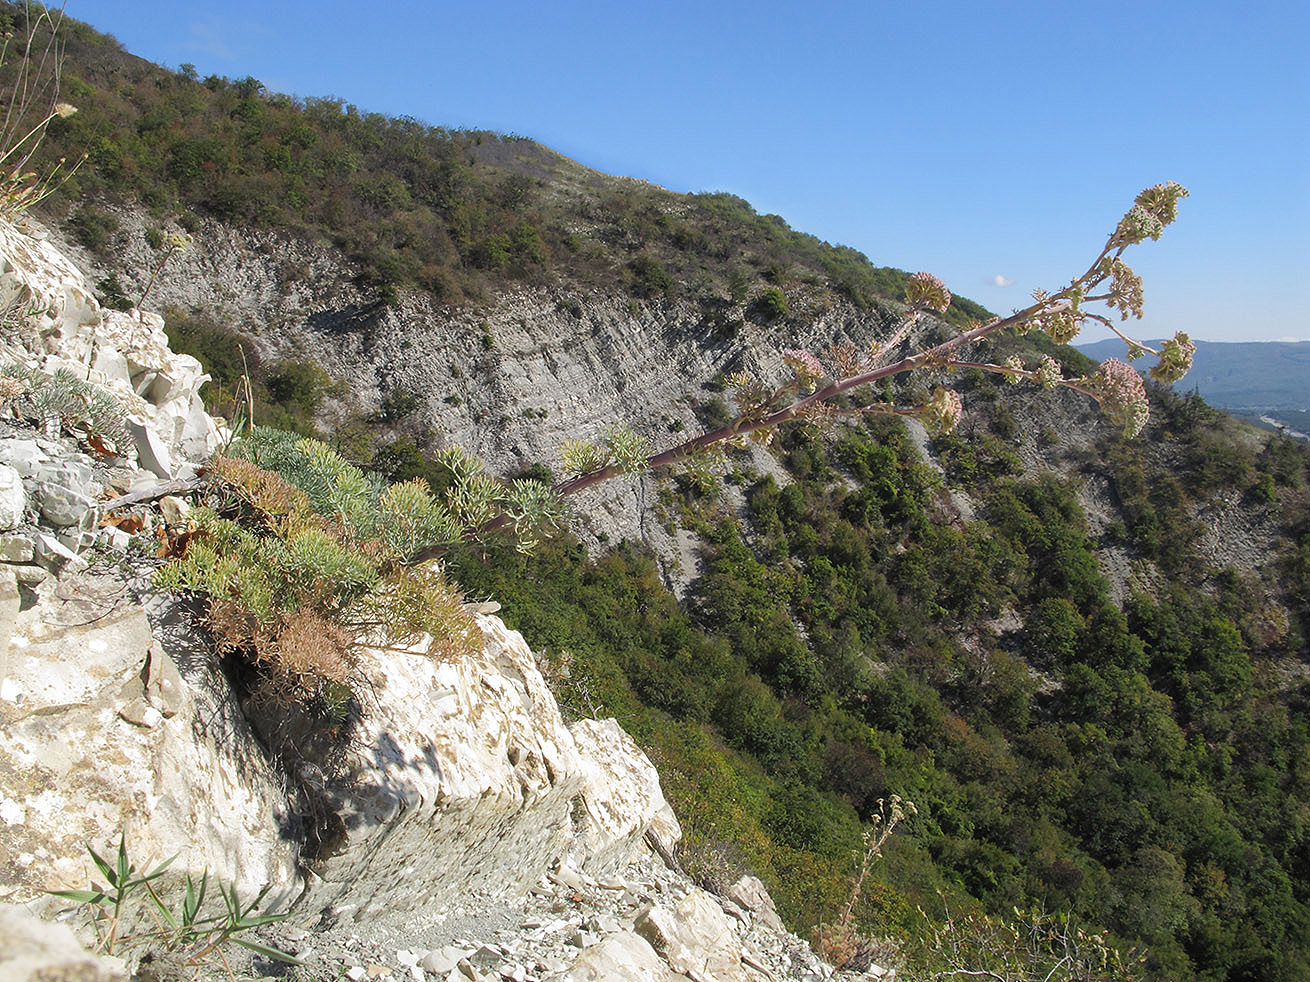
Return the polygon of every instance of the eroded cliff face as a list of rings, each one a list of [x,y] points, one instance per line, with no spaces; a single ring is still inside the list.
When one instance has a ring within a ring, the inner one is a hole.
[[[0,857],[0,900],[51,917],[63,904],[47,891],[84,887],[96,877],[86,846],[112,857],[122,836],[139,870],[174,862],[153,885],[162,896],[181,891],[183,874],[203,871],[291,917],[272,940],[305,958],[304,978],[477,979],[480,971],[515,979],[820,979],[832,973],[787,933],[758,881],[738,883],[735,900],[707,895],[662,861],[681,835],[649,760],[614,720],[564,721],[525,640],[479,603],[473,610],[484,639],[480,649],[453,662],[433,659],[426,644],[363,646],[360,659],[361,708],[329,774],[307,757],[293,763],[270,755],[249,715],[276,711],[252,704],[213,650],[191,604],[153,589],[154,541],[185,529],[187,501],[158,495],[178,488],[173,476],[197,472],[221,427],[197,408],[200,366],[167,350],[154,315],[103,313],[75,269],[45,241],[0,228],[0,282],[33,314],[10,330],[1,362],[51,372],[71,365],[130,405],[138,429],[113,453],[67,434],[64,420],[35,431],[20,418],[0,420]],[[124,978],[133,963],[93,961],[13,908],[0,908],[0,971],[22,979]],[[103,523],[103,496],[129,491],[145,500],[129,522]],[[540,344],[541,367],[506,373],[514,378],[557,372]],[[505,912],[519,908],[523,921],[512,929]],[[124,937],[145,922],[128,917]]]
[[[238,230],[206,221],[188,249],[169,260],[150,291],[152,305],[209,312],[221,323],[254,337],[266,357],[309,359],[324,367],[343,390],[324,407],[333,422],[377,412],[385,395],[399,391],[419,397],[413,418],[433,428],[440,443],[457,444],[481,457],[493,471],[509,475],[536,461],[558,470],[564,441],[596,438],[616,423],[629,426],[663,448],[698,430],[694,407],[717,394],[723,374],[742,369],[770,378],[783,376],[780,348],[850,342],[859,345],[884,334],[892,312],[828,306],[797,291],[791,302],[798,316],[776,326],[746,321],[731,339],[714,329],[696,303],[666,301],[635,303],[625,294],[527,287],[452,308],[426,295],[406,294],[393,306],[382,306],[354,283],[352,267],[328,245],[256,230]],[[651,485],[633,480],[615,482],[581,496],[576,505],[582,537],[659,539],[650,522]],[[120,213],[122,230],[115,246],[115,273],[133,297],[143,289],[159,256],[145,242],[146,216],[128,209]],[[63,244],[96,279],[109,272],[76,246]]]
[[[453,307],[410,293],[383,307],[356,284],[350,264],[326,243],[206,222],[197,232],[194,245],[168,262],[150,294],[156,303],[205,312],[256,339],[266,357],[312,359],[342,385],[324,409],[332,423],[374,415],[388,393],[405,392],[420,399],[413,419],[435,432],[437,443],[463,445],[504,476],[540,461],[559,473],[560,449],[567,440],[594,439],[615,423],[632,427],[659,449],[701,429],[694,408],[717,396],[723,376],[741,369],[769,378],[785,377],[779,349],[799,346],[823,353],[833,342],[864,346],[887,335],[896,313],[890,308],[864,311],[809,293],[803,285],[787,292],[793,315],[774,325],[746,320],[732,336],[713,329],[705,311],[691,302],[633,302],[626,294],[527,287]],[[1020,387],[1005,394],[1013,402],[1017,431],[1007,440],[1029,473],[1052,471],[1075,480],[1098,551],[1098,561],[1119,601],[1136,591],[1153,592],[1162,578],[1151,561],[1103,532],[1123,522],[1121,504],[1103,476],[1081,473],[1071,459],[1088,453],[1109,424],[1090,400],[1071,391],[1043,392]],[[656,520],[657,487],[651,476],[610,480],[574,498],[571,528],[593,549],[628,538],[652,547],[667,585],[683,596],[696,573],[697,545],[693,534]],[[1196,506],[1202,559],[1258,577],[1275,558],[1282,532],[1271,509],[1238,494],[1218,494]],[[114,266],[128,293],[143,289],[159,257],[145,242],[145,213],[123,209]],[[752,446],[750,467],[787,479],[767,450]],[[950,494],[960,521],[975,517],[974,503],[957,487]],[[949,329],[928,319],[921,330],[932,335]],[[919,440],[927,462],[936,464],[930,440]],[[979,414],[966,403],[966,432]],[[68,246],[89,269],[95,259]]]

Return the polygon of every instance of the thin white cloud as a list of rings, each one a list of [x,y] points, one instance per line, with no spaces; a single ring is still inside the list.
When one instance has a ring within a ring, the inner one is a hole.
[[[992,285],[998,287],[1007,287],[1013,285],[1014,281],[1000,274],[997,274],[988,282]]]
[[[212,22],[207,23],[191,23],[190,28],[190,37],[183,45],[187,50],[207,54],[222,60],[232,60],[234,53],[232,49],[219,26]]]
[[[270,28],[265,24],[257,21],[243,20],[227,20],[220,18],[210,18],[203,21],[193,21],[189,23],[189,38],[182,44],[186,50],[208,56],[226,62],[231,62],[247,54],[251,47],[250,40],[254,38],[267,39],[270,35]]]

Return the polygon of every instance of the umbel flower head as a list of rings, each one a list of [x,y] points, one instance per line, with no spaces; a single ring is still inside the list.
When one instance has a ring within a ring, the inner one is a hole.
[[[1119,245],[1135,244],[1149,238],[1156,241],[1160,238],[1165,227],[1176,219],[1178,200],[1189,195],[1187,189],[1176,182],[1170,181],[1144,190],[1137,195],[1134,206],[1126,213],[1116,229],[1115,238]]]
[[[1017,384],[1022,377],[1020,373],[1025,371],[1024,363],[1018,354],[1008,356],[1004,364],[1006,370],[1003,374],[1007,382],[1011,384]]]
[[[922,410],[923,419],[928,428],[940,434],[948,434],[954,430],[962,417],[963,409],[960,395],[955,390],[939,387],[935,390],[933,398]]]
[[[785,349],[781,352],[785,362],[793,371],[802,389],[807,392],[813,391],[818,380],[824,377],[826,371],[817,357],[807,350],[801,349]]]
[[[1158,363],[1150,371],[1151,378],[1159,384],[1168,385],[1181,379],[1191,368],[1196,350],[1196,346],[1185,332],[1177,332],[1174,338],[1165,341],[1162,346]]]
[[[1059,362],[1050,355],[1044,355],[1039,366],[1035,371],[1036,380],[1044,389],[1053,390],[1063,378],[1063,370]]]
[[[1101,363],[1096,373],[1088,379],[1093,390],[1103,409],[1111,419],[1122,426],[1126,437],[1135,437],[1145,425],[1149,417],[1149,407],[1142,378],[1130,365],[1118,359],[1110,358]]]
[[[939,278],[928,272],[919,272],[912,275],[907,286],[907,302],[912,306],[923,306],[943,314],[949,307],[951,302],[951,294]]]

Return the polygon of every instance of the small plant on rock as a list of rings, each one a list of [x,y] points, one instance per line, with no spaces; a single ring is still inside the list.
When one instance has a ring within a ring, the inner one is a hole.
[[[816,952],[834,968],[867,971],[876,961],[884,945],[859,933],[855,919],[855,910],[865,882],[874,862],[881,857],[883,848],[901,822],[918,813],[915,805],[893,794],[889,802],[879,799],[879,810],[864,833],[864,848],[860,858],[860,869],[852,884],[848,899],[837,922],[820,924],[814,931],[813,940]]]
[[[0,367],[0,405],[9,405],[17,415],[30,420],[43,429],[47,437],[54,440],[62,430],[91,439],[108,439],[121,447],[126,443],[126,411],[119,401],[107,391],[83,380],[67,368],[59,368],[51,373],[16,363]]]
[[[524,479],[504,485],[482,472],[478,462],[459,451],[448,451],[440,459],[453,478],[444,498],[438,498],[422,478],[393,485],[358,470],[321,442],[258,427],[253,435],[210,463],[211,501],[192,513],[192,525],[172,562],[157,576],[161,586],[205,597],[209,621],[222,648],[245,654],[260,672],[260,689],[279,703],[319,701],[339,710],[350,701],[360,639],[410,644],[426,636],[429,655],[454,658],[481,641],[458,590],[436,565],[413,563],[416,552],[450,546],[477,534],[493,517],[506,516],[526,549],[542,527],[553,527],[561,518],[544,484]]]
[[[223,947],[232,942],[267,958],[293,964],[301,964],[289,954],[241,936],[254,928],[284,920],[287,914],[255,913],[268,892],[267,888],[247,904],[241,901],[234,884],[219,884],[217,890],[224,906],[217,915],[203,912],[211,878],[206,870],[198,880],[187,873],[183,896],[176,908],[164,903],[154,884],[171,865],[174,859],[167,860],[148,872],[140,872],[129,859],[123,834],[113,862],[106,860],[88,845],[88,853],[105,881],[102,886],[92,882],[90,889],[51,891],[52,895],[83,905],[90,916],[97,936],[97,948],[110,956],[160,951],[176,960],[184,968],[197,970],[215,956],[222,961],[229,977],[235,978]],[[147,917],[153,926],[144,924]]]

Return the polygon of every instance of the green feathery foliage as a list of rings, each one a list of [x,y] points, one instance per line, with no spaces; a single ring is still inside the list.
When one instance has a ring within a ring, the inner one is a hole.
[[[274,691],[298,699],[321,697],[339,705],[352,682],[359,638],[412,643],[427,634],[430,654],[453,658],[479,643],[479,634],[458,590],[436,566],[411,565],[415,557],[476,536],[492,519],[506,515],[521,549],[529,549],[543,530],[562,520],[559,502],[542,482],[522,479],[505,486],[483,472],[478,461],[459,450],[446,451],[440,460],[455,479],[441,501],[421,478],[392,486],[348,463],[326,444],[268,428],[261,428],[209,464],[215,492],[213,502],[195,510],[184,552],[160,572],[156,581],[165,588],[201,594],[208,599],[210,623],[223,647],[245,653],[264,670]]]
[[[71,432],[106,437],[117,444],[126,441],[125,409],[112,394],[79,378],[68,368],[59,368],[52,373],[15,363],[0,367],[0,403],[10,403],[18,414],[35,422],[52,438],[63,428]]]

